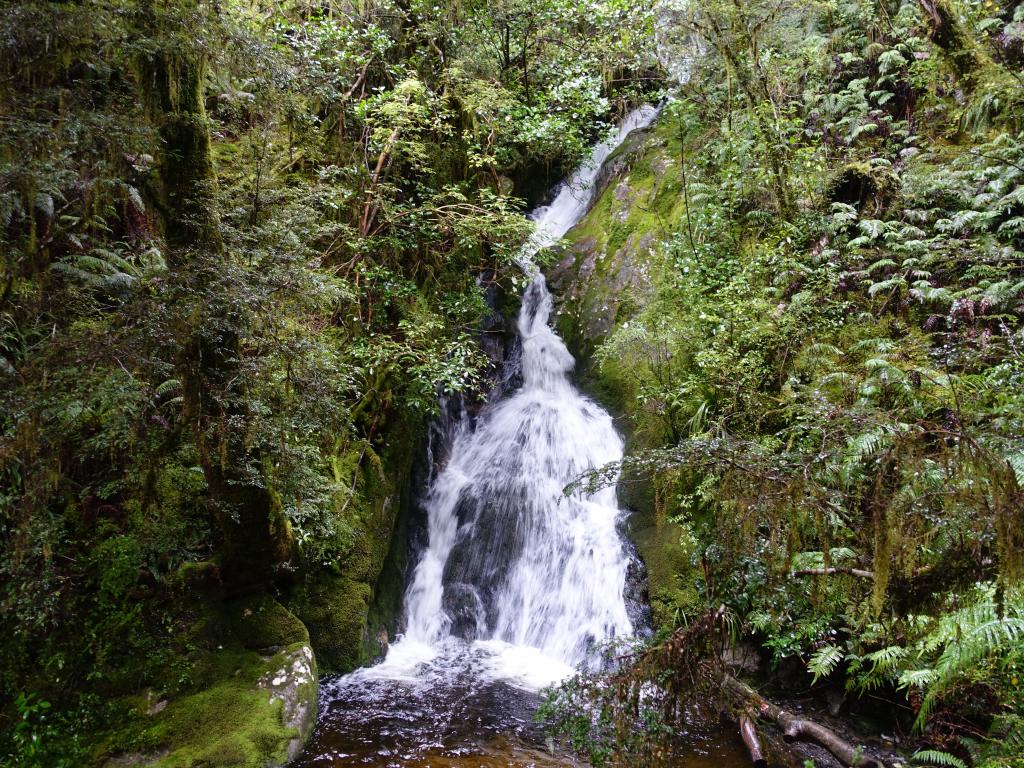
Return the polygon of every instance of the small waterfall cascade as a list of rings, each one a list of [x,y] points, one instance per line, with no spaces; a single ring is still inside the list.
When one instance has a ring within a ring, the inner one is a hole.
[[[634,590],[626,591],[629,571],[635,563],[617,529],[622,516],[614,488],[565,496],[563,488],[584,472],[622,458],[623,445],[607,413],[577,391],[569,378],[575,361],[549,324],[553,301],[532,254],[558,241],[588,211],[602,164],[629,132],[650,122],[657,112],[648,106],[629,115],[614,138],[594,148],[591,158],[563,185],[549,205],[535,209],[536,233],[523,254],[522,267],[528,278],[517,323],[519,342],[486,404],[472,419],[458,398],[442,404],[443,417],[432,426],[427,455],[435,470],[421,504],[428,518],[405,596],[406,629],[380,663],[322,683],[318,729],[294,768],[424,768],[491,765],[569,768],[579,763],[544,748],[543,731],[533,720],[543,687],[563,681],[579,669],[598,669],[604,662],[603,646],[609,641],[633,636],[642,624]],[[741,746],[729,766],[750,763]]]
[[[418,668],[454,653],[474,658],[484,674],[531,690],[558,681],[580,668],[600,664],[599,648],[609,640],[634,634],[624,595],[629,557],[616,527],[621,515],[614,488],[566,496],[562,489],[582,473],[622,458],[623,445],[607,413],[576,390],[569,378],[575,360],[549,325],[553,302],[542,275],[529,256],[557,242],[587,212],[601,165],[630,132],[649,123],[657,112],[650,106],[631,112],[611,139],[596,146],[588,160],[560,187],[551,203],[535,210],[536,232],[524,253],[523,268],[531,280],[523,295],[517,328],[521,343],[521,388],[483,410],[474,426],[462,419],[446,465],[433,480],[424,504],[428,519],[428,543],[414,569],[406,596],[407,630],[371,674],[416,676]]]
[[[522,345],[522,388],[481,415],[476,429],[457,435],[448,464],[435,480],[427,500],[429,545],[415,569],[407,597],[408,627],[401,642],[435,650],[453,636],[490,652],[489,664],[497,675],[524,682],[553,682],[590,660],[598,643],[633,633],[623,597],[628,559],[616,529],[619,512],[614,488],[565,497],[562,488],[585,471],[622,458],[622,444],[607,413],[579,394],[567,378],[574,359],[548,325],[552,302],[541,275],[536,277],[525,293],[518,324]]]
[[[415,565],[405,597],[406,629],[380,663],[337,680],[339,690],[376,680],[440,686],[469,678],[484,684],[501,682],[529,691],[563,680],[579,668],[595,668],[602,663],[600,648],[611,639],[630,637],[635,631],[624,599],[629,556],[617,527],[622,515],[614,487],[566,496],[563,489],[584,472],[621,459],[624,447],[608,413],[576,390],[569,377],[575,360],[549,324],[554,302],[531,255],[559,241],[588,211],[602,164],[631,131],[649,124],[658,110],[647,105],[629,114],[613,137],[594,147],[590,157],[557,191],[551,203],[532,212],[537,230],[523,253],[522,266],[530,281],[524,292],[517,327],[522,352],[516,359],[523,385],[484,407],[474,421],[464,415],[455,427],[447,463],[432,479],[423,505],[427,513],[427,542]]]

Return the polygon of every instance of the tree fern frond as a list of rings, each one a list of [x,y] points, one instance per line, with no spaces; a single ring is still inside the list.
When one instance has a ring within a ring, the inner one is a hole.
[[[1006,460],[1012,469],[1018,486],[1024,489],[1024,450],[1020,450],[1006,456]]]
[[[817,682],[820,678],[827,677],[834,671],[843,657],[843,652],[841,648],[835,645],[830,644],[822,647],[813,653],[807,665],[808,671],[813,674],[812,685]]]
[[[1012,652],[1024,652],[1024,608],[1018,595],[1011,594],[1007,597],[1003,615],[999,615],[996,608],[994,584],[985,584],[976,591],[974,602],[941,617],[936,629],[919,644],[923,653],[942,647],[942,652],[932,668],[903,673],[900,678],[901,685],[914,685],[927,689],[918,714],[916,727],[923,728],[932,710],[940,698],[951,690],[964,673],[974,669],[982,659],[1001,653]]]
[[[912,755],[912,760],[917,763],[928,765],[939,766],[943,768],[967,768],[967,764],[961,759],[947,752],[936,750],[919,750]]]

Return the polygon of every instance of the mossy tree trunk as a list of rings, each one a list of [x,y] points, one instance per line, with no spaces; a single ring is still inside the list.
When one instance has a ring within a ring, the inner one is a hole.
[[[210,131],[204,105],[203,90],[207,69],[207,55],[198,45],[187,40],[184,23],[189,13],[198,14],[200,8],[195,0],[180,3],[182,14],[158,14],[153,0],[140,0],[138,22],[143,39],[150,41],[150,48],[139,56],[140,86],[150,120],[158,130],[162,146],[159,165],[161,205],[170,260],[175,267],[187,267],[195,251],[218,255],[223,249],[216,209],[216,180],[211,151]]]
[[[947,56],[968,88],[973,86],[973,74],[983,65],[982,56],[970,35],[965,32],[959,20],[957,11],[950,0],[919,0],[919,4],[927,17],[930,38]]]
[[[244,399],[236,384],[242,321],[226,302],[218,301],[215,278],[219,263],[226,258],[216,207],[217,185],[203,91],[207,68],[206,53],[185,34],[189,13],[200,19],[200,4],[187,0],[173,9],[179,13],[160,16],[152,0],[141,0],[138,24],[153,47],[139,57],[140,79],[147,111],[161,138],[159,165],[159,200],[167,244],[167,260],[176,277],[209,301],[190,313],[178,332],[182,351],[178,365],[185,395],[185,417],[192,430],[210,493],[211,518],[219,539],[223,579],[230,592],[262,586],[272,577],[275,567],[291,557],[290,532],[278,499],[244,467],[258,465],[231,424],[246,416],[238,410]]]

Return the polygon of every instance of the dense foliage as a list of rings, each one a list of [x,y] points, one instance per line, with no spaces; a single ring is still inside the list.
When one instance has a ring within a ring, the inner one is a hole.
[[[850,708],[921,744],[920,762],[1022,765],[1024,634],[1024,6],[1015,0],[780,0],[632,3],[623,0],[288,2],[173,0],[21,0],[0,11],[0,762],[29,766],[88,765],[139,743],[108,730],[157,699],[206,690],[215,678],[209,655],[231,598],[257,593],[282,599],[326,577],[359,586],[367,541],[389,537],[372,519],[394,446],[415,443],[441,392],[472,390],[488,373],[479,335],[490,320],[484,291],[516,281],[515,258],[531,227],[523,214],[631,104],[660,95],[667,73],[682,79],[627,175],[647,196],[635,219],[609,217],[609,190],[583,228],[605,227],[614,251],[644,238],[651,285],[621,299],[613,329],[593,353],[594,370],[631,419],[631,458],[582,482],[637,481],[653,486],[654,507],[678,556],[677,589],[656,596],[664,632],[614,678],[574,680],[547,711],[597,761],[670,759],[671,718],[715,679],[697,672],[727,644],[755,642],[782,693],[842,691]]]
[[[930,741],[931,755],[990,765],[1020,765],[1024,749],[1024,613],[1024,182],[1024,8],[1018,2],[780,2],[677,4],[672,23],[694,52],[691,77],[659,121],[655,149],[634,161],[624,185],[638,190],[659,242],[651,259],[654,286],[621,303],[614,330],[595,353],[595,367],[632,416],[634,451],[622,470],[655,486],[659,514],[674,527],[690,566],[673,610],[683,627],[724,605],[736,638],[756,641],[788,691],[843,689],[850,705],[879,718],[882,731]],[[673,656],[655,647],[630,684],[578,681],[561,693],[563,728],[605,761],[623,753],[579,708],[584,689],[602,701],[600,724],[620,723],[615,708],[640,706],[635,687],[682,673]],[[608,252],[630,240],[629,224],[607,224]],[[608,467],[588,482],[612,482],[621,467]],[[662,734],[649,722],[649,760]]]
[[[197,594],[281,590],[324,569],[344,574],[352,547],[369,534],[362,486],[381,469],[380,454],[397,441],[413,441],[441,391],[471,389],[488,363],[478,344],[487,284],[515,277],[509,267],[528,232],[522,199],[538,197],[642,92],[652,71],[650,9],[617,2],[282,2],[203,2],[199,0],[31,0],[5,4],[0,14],[0,609],[3,618],[0,660],[0,757],[22,765],[84,764],[89,744],[118,713],[117,697],[146,690],[168,696],[198,685]]]

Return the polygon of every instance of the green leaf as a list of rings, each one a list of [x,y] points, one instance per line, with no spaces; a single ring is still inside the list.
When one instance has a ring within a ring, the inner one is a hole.
[[[836,668],[843,657],[843,652],[841,648],[835,645],[830,644],[822,647],[813,653],[807,665],[808,671],[813,674],[812,685],[814,684],[821,678],[829,676]]]
[[[941,766],[943,768],[967,768],[967,764],[959,758],[949,753],[938,750],[918,750],[912,757],[913,761],[927,765]]]

